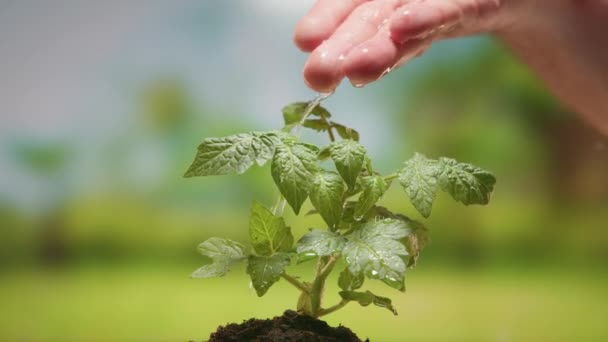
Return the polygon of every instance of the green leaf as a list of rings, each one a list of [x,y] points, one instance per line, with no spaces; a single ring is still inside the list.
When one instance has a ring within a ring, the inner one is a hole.
[[[382,176],[366,176],[361,178],[361,185],[363,189],[363,193],[361,194],[355,207],[354,215],[355,219],[359,220],[365,216],[365,215],[383,195],[386,191],[388,187],[387,183]]]
[[[322,171],[315,175],[310,192],[310,197],[312,205],[317,209],[321,216],[330,228],[335,226],[340,221],[342,214],[342,198],[344,191],[344,184],[341,177],[336,172]]]
[[[330,154],[335,164],[338,171],[349,187],[350,188],[354,188],[358,177],[365,161],[366,150],[364,147],[354,140],[346,139],[330,144]]]
[[[496,182],[494,175],[473,165],[464,163],[460,163],[453,159],[445,158],[440,158],[439,162],[441,165],[442,171],[439,176],[439,183],[442,189],[450,194],[456,200],[466,205],[475,204],[487,204]]]
[[[363,224],[350,234],[346,236],[347,242],[343,249],[342,253],[347,263],[347,267],[352,274],[364,273],[368,278],[381,280],[390,286],[400,290],[404,290],[404,275],[406,268],[404,257],[408,255],[406,248],[399,240],[405,237],[409,232],[407,224],[401,220],[393,219],[386,219],[378,221],[371,221]]]
[[[294,126],[298,124],[303,118],[304,113],[308,106],[310,102],[296,102],[285,106],[282,110],[285,126]],[[319,117],[328,118],[332,116],[323,106],[318,105],[311,111],[311,115]]]
[[[332,122],[331,125],[343,139],[351,139],[357,141],[359,141],[360,135],[359,137],[359,133],[355,130],[334,122]]]
[[[254,287],[258,296],[261,297],[266,293],[271,286],[279,280],[281,275],[284,271],[285,267],[289,265],[290,261],[289,255],[285,253],[280,253],[272,256],[250,256],[248,260],[247,271],[251,278],[253,287]]]
[[[413,158],[405,162],[404,166],[399,173],[399,180],[411,202],[421,215],[426,218],[430,216],[433,203],[435,198],[438,185],[437,178],[441,171],[440,165],[437,161],[428,159],[422,154],[416,153]]]
[[[360,289],[359,288],[363,285],[365,277],[364,277],[363,273],[361,273],[354,275],[347,269],[345,269],[339,274],[338,284],[341,289],[347,291]]]
[[[322,149],[318,152],[317,159],[322,161],[330,158],[330,152],[329,147],[326,147]]]
[[[300,143],[286,143],[277,145],[275,151],[271,166],[271,172],[276,185],[296,214],[298,214],[303,203],[308,196],[313,176],[320,169],[316,163],[318,151],[314,146]]]
[[[184,177],[236,174],[242,174],[255,163],[261,166],[272,157],[274,151],[275,145],[279,140],[277,132],[249,132],[221,138],[207,138],[199,145],[197,153],[193,162],[185,174]]]
[[[255,200],[252,205],[249,224],[249,234],[252,241],[253,248],[259,255],[268,256],[278,252],[288,251],[293,245],[294,238],[289,227],[286,226],[283,218],[274,216],[272,212]]]
[[[312,230],[312,231],[304,235],[298,242],[296,247],[298,254],[306,256],[312,254],[319,256],[328,256],[341,251],[345,243],[345,239],[339,235],[326,230]]]
[[[374,295],[372,292],[368,291],[364,292],[348,291],[340,291],[339,293],[341,297],[345,300],[358,302],[362,306],[367,306],[373,303],[376,306],[385,308],[392,312],[395,315],[397,315],[397,311],[392,305],[392,301],[388,298]]]
[[[196,278],[204,278],[217,277],[225,275],[233,264],[246,258],[247,256],[244,247],[239,243],[231,240],[213,237],[198,245],[198,251],[202,254],[212,259],[212,263],[204,266],[194,271],[191,277]]]
[[[308,128],[312,129],[316,131],[321,132],[329,130],[330,127],[327,121],[323,119],[308,119],[303,122],[302,126]]]

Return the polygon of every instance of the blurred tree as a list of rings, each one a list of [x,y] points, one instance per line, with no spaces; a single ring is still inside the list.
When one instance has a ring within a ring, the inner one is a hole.
[[[37,189],[39,205],[43,211],[39,214],[31,213],[35,218],[37,248],[36,253],[44,263],[55,264],[64,262],[68,255],[68,246],[65,236],[65,225],[63,221],[63,207],[67,198],[68,190],[68,183],[67,168],[72,155],[69,149],[63,144],[57,143],[26,141],[20,141],[12,145],[12,154],[17,164],[21,166],[25,173],[29,173],[33,178],[40,182],[41,186]]]

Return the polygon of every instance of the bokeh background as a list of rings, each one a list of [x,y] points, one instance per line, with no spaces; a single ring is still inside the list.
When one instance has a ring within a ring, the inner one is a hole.
[[[193,280],[188,275],[206,261],[196,253],[196,244],[214,235],[246,242],[248,208],[254,197],[271,206],[277,194],[266,166],[241,177],[182,179],[201,138],[281,126],[280,108],[288,102],[311,99],[315,95],[305,87],[299,74],[306,57],[291,44],[292,27],[312,1],[249,0],[203,1],[188,0],[74,1],[0,0],[0,341],[179,341],[204,340],[218,325],[254,317],[270,317],[296,305],[296,293],[281,281],[262,299],[257,298],[242,267],[219,280]],[[441,194],[428,224],[432,238],[416,269],[409,273],[405,295],[370,282],[371,288],[394,299],[400,315],[395,317],[383,309],[351,305],[327,319],[332,324],[342,323],[374,341],[608,341],[608,143],[545,92],[541,84],[498,43],[483,37],[438,43],[427,54],[375,84],[358,90],[345,83],[324,103],[338,120],[358,129],[381,171],[392,172],[416,150],[431,156],[450,156],[494,171],[499,181],[489,207],[463,207]],[[382,203],[420,219],[398,187],[394,186]],[[288,214],[294,231],[300,233],[321,222]],[[322,137],[307,133],[304,138],[320,142]],[[326,300],[338,300],[331,286]]]

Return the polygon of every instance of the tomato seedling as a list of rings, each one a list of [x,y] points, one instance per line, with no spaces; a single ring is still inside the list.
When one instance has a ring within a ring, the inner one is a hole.
[[[382,175],[375,171],[365,147],[359,143],[359,134],[354,130],[332,121],[330,113],[316,101],[294,103],[283,108],[284,128],[280,130],[243,133],[221,138],[209,138],[202,141],[192,164],[186,173],[185,177],[242,174],[255,164],[261,166],[270,161],[271,175],[281,195],[273,209],[253,201],[249,222],[250,248],[231,240],[220,238],[210,238],[198,246],[199,252],[212,259],[212,263],[203,266],[193,273],[191,277],[202,278],[224,276],[235,263],[246,262],[252,284],[259,297],[264,296],[271,286],[282,278],[294,286],[300,293],[296,308],[301,314],[318,317],[331,313],[354,301],[364,306],[372,304],[386,308],[397,314],[389,298],[379,296],[369,291],[361,291],[365,278],[378,280],[397,290],[405,291],[404,279],[406,268],[415,266],[418,257],[428,240],[428,233],[423,224],[401,214],[394,213],[376,204],[395,180],[399,181],[410,201],[423,217],[428,218],[437,192],[440,188],[462,204],[488,204],[496,180],[492,174],[475,166],[447,158],[431,159],[417,153],[394,174]],[[296,241],[282,215],[285,202],[299,215],[304,201],[309,198],[315,209],[307,214],[318,214],[327,225],[326,229],[313,229]],[[326,280],[341,258],[344,266],[338,278],[341,301],[327,308],[321,304]],[[305,262],[317,258],[316,273],[312,281],[305,281],[286,272],[286,267],[293,262]],[[327,133],[330,145],[321,147],[303,142],[292,131],[301,127]],[[326,160],[332,160],[336,171],[325,169],[321,164]]]

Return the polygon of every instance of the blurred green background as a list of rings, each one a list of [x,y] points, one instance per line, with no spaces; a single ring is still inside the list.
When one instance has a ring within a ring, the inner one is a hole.
[[[223,279],[193,280],[188,275],[206,261],[195,252],[198,243],[213,235],[246,241],[248,208],[254,198],[271,206],[277,194],[266,166],[241,177],[182,179],[201,138],[280,126],[282,105],[314,97],[301,80],[300,71],[306,56],[291,45],[292,26],[311,1],[244,0],[222,1],[77,2],[0,1],[0,253],[0,341],[180,341],[205,339],[218,325],[254,317],[270,317],[295,306],[296,293],[281,281],[262,299],[256,297],[242,268],[234,270]],[[488,207],[463,207],[440,194],[432,218],[426,221],[433,241],[424,252],[417,268],[409,273],[405,295],[373,283],[370,288],[394,299],[400,315],[395,317],[381,309],[350,306],[327,319],[332,325],[341,323],[373,341],[608,341],[608,146],[605,140],[555,101],[534,77],[498,44],[484,37],[439,43],[425,55],[373,85],[358,90],[345,83],[325,104],[338,120],[357,128],[381,171],[392,172],[416,150],[433,157],[447,156],[476,164],[497,174],[498,184]],[[384,205],[421,219],[396,185],[383,200]],[[296,234],[321,223],[310,217],[296,218],[289,212],[290,222]],[[336,302],[335,285],[331,285],[326,300]],[[304,138],[319,142],[323,137],[306,133]]]

